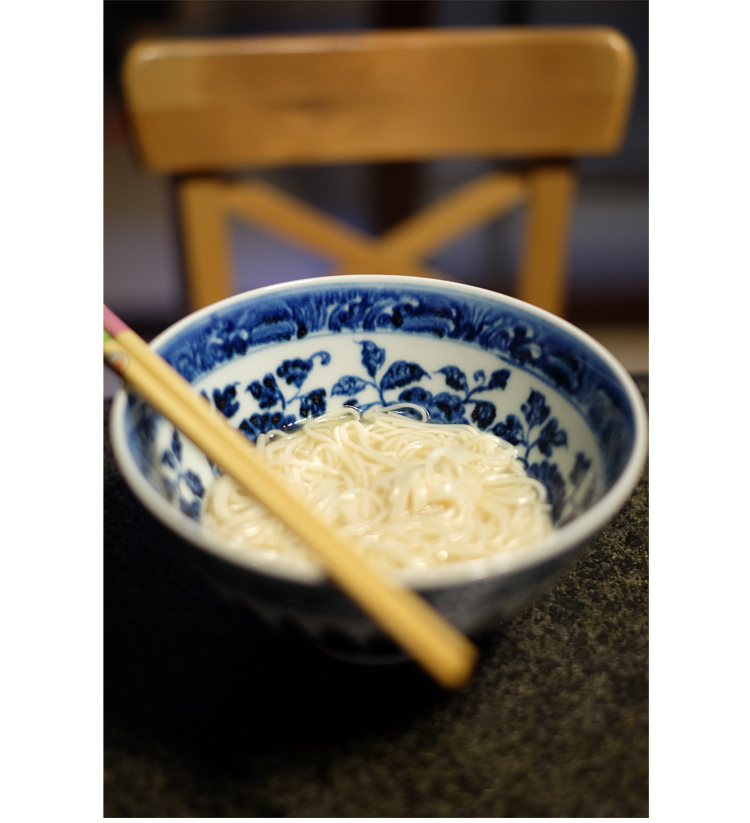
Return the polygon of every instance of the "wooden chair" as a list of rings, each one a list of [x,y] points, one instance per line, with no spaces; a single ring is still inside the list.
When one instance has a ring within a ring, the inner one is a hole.
[[[125,97],[141,161],[147,170],[177,177],[190,307],[194,310],[233,293],[228,217],[246,218],[287,239],[337,260],[339,273],[384,273],[445,277],[423,263],[426,257],[458,236],[522,204],[528,208],[516,296],[558,314],[564,314],[566,241],[574,190],[574,158],[615,153],[621,146],[633,95],[636,64],[631,46],[621,34],[608,28],[493,28],[481,29],[386,31],[213,39],[170,39],[138,42],[127,54],[123,72]],[[487,172],[377,238],[362,233],[261,180],[233,180],[237,171],[301,165],[431,160],[468,157],[525,160],[516,172]]]

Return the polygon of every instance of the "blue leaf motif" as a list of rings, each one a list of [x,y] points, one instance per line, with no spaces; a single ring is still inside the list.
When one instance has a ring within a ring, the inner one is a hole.
[[[412,383],[416,382],[429,375],[416,363],[400,360],[394,362],[388,369],[381,382],[381,390],[384,392],[391,389],[402,388]]]
[[[459,396],[446,392],[442,392],[435,395],[429,408],[431,415],[436,422],[453,423],[466,423],[464,406]]]
[[[567,445],[567,436],[565,431],[558,428],[558,422],[556,418],[553,418],[544,426],[539,436],[537,443],[539,450],[546,456],[551,456],[553,447]]]
[[[176,462],[172,452],[166,450],[163,454],[161,462],[166,465],[173,469],[177,468],[176,467]]]
[[[250,392],[257,401],[261,409],[273,406],[280,401],[285,407],[285,401],[278,388],[273,374],[269,373],[263,378],[263,381],[254,381],[247,387],[246,391]]]
[[[480,429],[487,429],[494,421],[496,416],[496,408],[494,404],[486,401],[477,401],[471,415],[471,419],[476,422]]]
[[[236,399],[236,387],[237,383],[226,386],[223,392],[217,389],[213,390],[213,398],[216,408],[224,414],[227,418],[231,418],[239,409],[240,405]]]
[[[279,378],[286,381],[287,385],[293,385],[299,388],[305,380],[313,365],[311,360],[303,360],[298,358],[293,360],[286,360],[277,368],[276,373]]]
[[[578,452],[576,455],[576,460],[574,466],[569,475],[569,477],[572,483],[577,486],[589,470],[591,463],[590,459],[586,458],[583,452]]]
[[[184,477],[186,483],[192,492],[198,497],[202,497],[204,493],[204,488],[199,476],[192,471],[190,470],[185,472]]]
[[[358,328],[367,328],[366,315],[371,309],[372,299],[368,296],[364,295],[350,300],[345,298],[343,302],[339,302],[331,313],[328,323],[329,330],[333,332],[338,332],[344,329],[354,330]]]
[[[165,492],[167,499],[171,502],[173,501],[177,493],[177,487],[175,483],[171,480],[167,478],[162,478]]]
[[[374,377],[379,368],[385,363],[386,351],[370,341],[360,341],[361,351],[361,362],[365,367],[370,377]]]
[[[194,499],[189,502],[180,497],[180,508],[183,513],[195,520],[199,520],[200,508],[199,501]]]
[[[535,390],[532,389],[526,402],[522,404],[521,409],[530,427],[541,425],[549,415],[550,409],[545,403],[545,396]]]
[[[182,445],[180,437],[178,432],[175,428],[173,432],[171,444],[171,448],[178,462],[181,462],[182,458]]]
[[[331,393],[334,396],[342,395],[351,396],[355,395],[369,385],[367,381],[357,376],[346,375],[337,381],[333,387]]]
[[[148,454],[155,438],[157,413],[149,406],[144,403],[138,403],[136,406],[136,411],[134,435],[140,447]]]
[[[445,377],[446,383],[448,386],[456,391],[464,392],[468,392],[468,383],[465,373],[455,365],[449,365],[438,370],[438,373],[442,373]]]
[[[525,438],[523,426],[518,418],[512,414],[508,414],[504,422],[496,424],[492,430],[494,434],[512,445],[519,445]]]
[[[290,426],[296,422],[294,416],[290,415],[284,415],[280,412],[274,412],[276,413],[254,414],[241,422],[239,429],[245,433],[253,442],[259,434],[268,432],[273,429],[280,429],[286,426]]]
[[[235,354],[244,354],[247,349],[247,340],[238,332],[230,332],[225,339],[222,346],[224,355],[230,360]]]
[[[424,407],[429,410],[432,403],[432,393],[419,386],[415,386],[404,390],[399,394],[398,399],[399,402],[413,403]]]
[[[463,402],[459,396],[448,392],[443,392],[433,396],[432,393],[419,386],[414,386],[401,392],[398,397],[399,402],[413,403],[423,407],[429,412],[430,418],[433,422],[455,423],[460,422],[467,423]]]
[[[326,411],[326,393],[324,389],[319,388],[300,398],[300,413],[301,417],[305,418],[321,414]]]
[[[321,365],[326,365],[330,362],[331,356],[327,351],[320,351],[315,353],[308,359],[302,359],[298,358],[291,360],[286,360],[277,368],[276,373],[279,378],[286,381],[287,385],[293,385],[297,388],[301,387],[314,365],[313,360],[316,356],[320,358]]]
[[[501,369],[493,372],[487,386],[488,389],[497,389],[495,388],[506,389],[508,379],[510,376],[510,370],[506,369]]]
[[[519,363],[524,364],[534,359],[533,342],[526,329],[520,326],[513,328],[513,335],[509,343],[509,354]]]
[[[528,466],[527,471],[529,476],[541,482],[547,490],[548,500],[552,507],[552,517],[553,521],[557,521],[561,515],[565,496],[565,482],[558,469],[556,464],[550,462],[546,460],[540,463],[535,463]]]

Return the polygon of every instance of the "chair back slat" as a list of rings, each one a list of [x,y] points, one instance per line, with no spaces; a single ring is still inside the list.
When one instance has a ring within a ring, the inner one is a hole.
[[[629,111],[635,65],[631,48],[621,35],[610,29],[464,29],[199,40],[143,41],[128,53],[124,71],[124,83],[143,161],[150,170],[171,173],[202,170],[325,163],[401,161],[446,157],[562,157],[613,152],[619,147]]]
[[[126,105],[143,168],[177,178],[188,294],[191,310],[231,295],[235,285],[228,224],[231,217],[248,220],[285,239],[331,259],[334,273],[385,273],[445,278],[424,260],[452,240],[523,204],[528,212],[516,293],[521,299],[562,315],[566,304],[565,262],[575,182],[571,161],[579,157],[615,153],[623,141],[632,101],[636,67],[632,47],[622,35],[610,28],[489,28],[140,41],[129,50],[122,70]],[[514,171],[488,173],[433,203],[378,238],[367,236],[261,180],[237,181],[235,172],[304,165],[417,161],[468,158],[524,160]]]

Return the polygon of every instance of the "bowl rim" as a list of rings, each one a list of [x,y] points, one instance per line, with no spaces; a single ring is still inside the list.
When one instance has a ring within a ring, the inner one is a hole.
[[[630,455],[620,475],[609,490],[586,512],[535,543],[517,550],[428,569],[398,569],[391,574],[403,584],[422,591],[460,585],[485,578],[519,573],[571,552],[592,540],[620,510],[632,493],[644,470],[647,454],[647,412],[643,398],[633,379],[624,367],[602,344],[568,321],[514,297],[467,284],[428,278],[378,274],[323,276],[276,283],[239,293],[190,313],[161,332],[149,344],[152,349],[156,349],[189,326],[220,309],[273,293],[315,287],[357,285],[435,287],[495,301],[535,316],[581,342],[609,367],[629,402],[634,424],[634,438]],[[173,532],[198,548],[230,564],[261,575],[303,585],[320,586],[328,579],[322,569],[308,566],[274,565],[237,554],[225,541],[179,511],[158,493],[140,472],[128,448],[124,424],[128,390],[124,385],[118,388],[111,406],[109,429],[115,460],[125,480],[141,504]]]

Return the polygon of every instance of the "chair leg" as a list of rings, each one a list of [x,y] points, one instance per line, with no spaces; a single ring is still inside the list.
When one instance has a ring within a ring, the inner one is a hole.
[[[188,293],[189,309],[193,311],[228,297],[234,292],[228,219],[226,204],[226,184],[219,180],[211,179],[182,180],[178,189],[179,205],[183,231],[184,256]]]
[[[575,186],[575,175],[569,163],[543,164],[532,169],[527,175],[528,195],[528,211],[517,292],[518,298],[563,317],[566,307],[566,263],[569,227]]]

